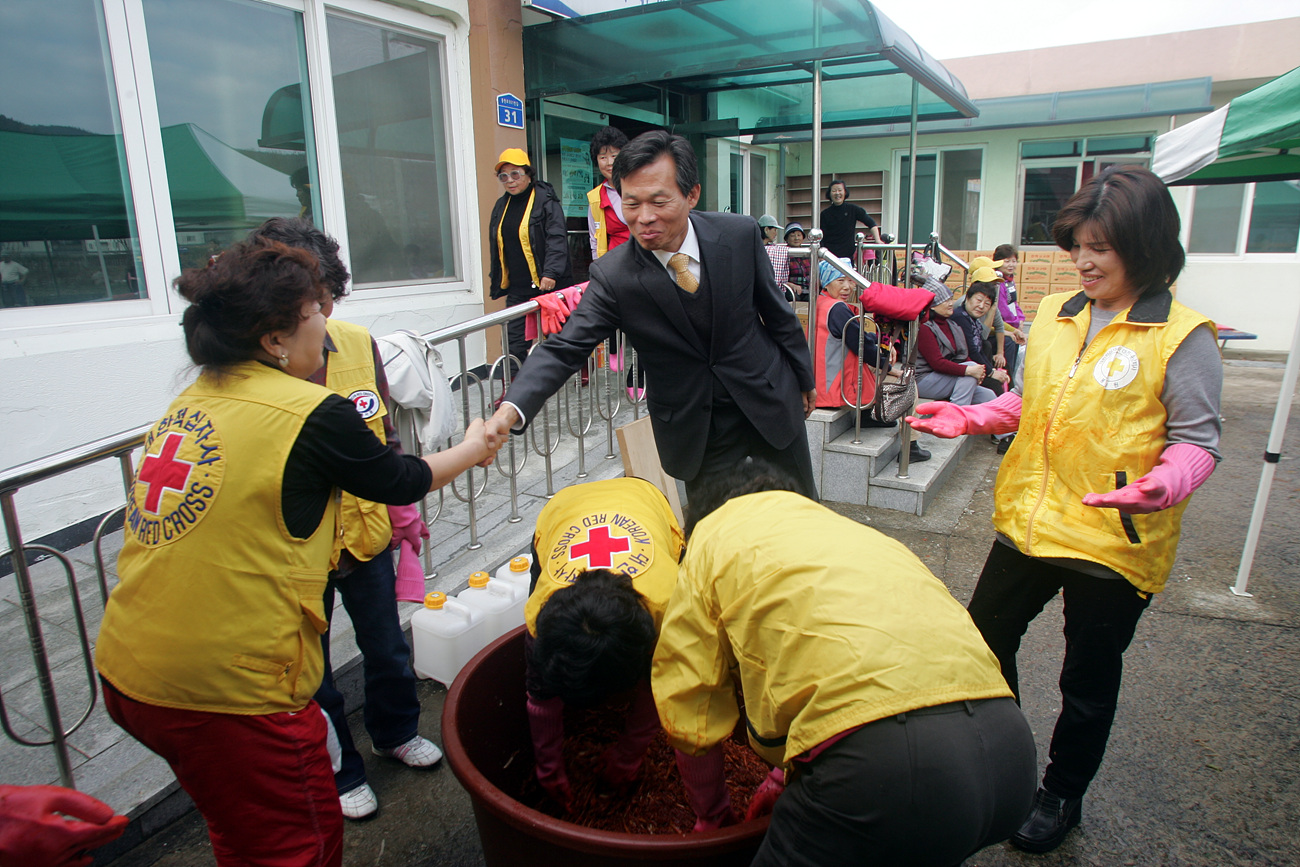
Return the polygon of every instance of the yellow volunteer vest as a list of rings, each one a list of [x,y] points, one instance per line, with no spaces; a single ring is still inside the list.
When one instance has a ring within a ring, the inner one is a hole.
[[[1196,327],[1213,327],[1210,320],[1176,302],[1168,291],[1142,300],[1118,315],[1084,348],[1092,311],[1084,293],[1048,295],[1041,303],[1027,346],[1023,405],[1017,438],[1003,461],[996,483],[994,524],[1029,556],[1075,558],[1099,563],[1118,572],[1143,592],[1161,592],[1173,564],[1185,501],[1169,509],[1149,514],[1122,515],[1118,510],[1084,507],[1081,497],[1090,492],[1107,492],[1137,480],[1155,466],[1166,444],[1166,411],[1160,401],[1169,357]]]
[[[383,419],[387,414],[386,406],[379,395],[371,336],[366,328],[350,323],[331,319],[326,325],[337,351],[328,356],[325,386],[351,401],[367,425],[382,442],[386,442]],[[339,514],[339,533],[330,567],[337,567],[339,552],[345,547],[357,560],[366,561],[388,549],[392,536],[392,529],[386,505],[360,499],[343,491]]]
[[[235,714],[263,714],[300,710],[320,685],[323,669],[320,635],[326,627],[323,597],[337,511],[333,498],[314,534],[303,540],[290,536],[280,511],[282,476],[286,460],[307,416],[329,396],[328,390],[250,361],[219,382],[205,375],[179,395],[148,436],[137,476],[127,501],[125,539],[118,563],[120,582],[108,600],[96,648],[97,670],[124,694],[141,702],[164,707]]]
[[[651,483],[637,478],[618,478],[567,487],[558,492],[538,515],[534,543],[542,571],[525,608],[525,618],[529,633],[535,636],[537,615],[553,593],[572,584],[577,575],[592,569],[606,569],[631,576],[635,588],[645,597],[657,631],[661,625],[664,609],[676,582],[683,535],[664,495]]]
[[[606,220],[601,203],[600,191],[602,186],[600,184],[586,194],[596,233],[596,241],[597,245],[595,258],[601,258],[608,250],[608,237]]]
[[[842,731],[900,713],[950,702],[1012,696],[996,660],[963,607],[915,555],[901,543],[791,492],[771,491],[735,497],[696,525],[668,606],[653,661],[652,687],[663,726],[673,746],[698,756],[731,734],[739,717],[731,679],[736,675],[742,684],[747,726],[754,749],[774,764],[787,762]]]

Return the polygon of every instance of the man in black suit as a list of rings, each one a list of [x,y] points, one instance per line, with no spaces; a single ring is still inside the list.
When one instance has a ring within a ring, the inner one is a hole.
[[[812,364],[798,320],[779,291],[755,221],[743,215],[691,211],[701,195],[694,152],[684,138],[657,129],[640,135],[620,151],[611,178],[621,194],[624,218],[636,242],[622,245],[592,264],[585,296],[561,331],[534,348],[487,427],[489,444],[500,445],[511,430],[519,432],[556,390],[585,362],[595,346],[621,328],[636,349],[647,376],[647,400],[661,462],[667,473],[686,482],[687,498],[706,475],[728,469],[749,456],[761,456],[785,469],[798,480],[802,494],[818,498],[803,420],[816,404]]]

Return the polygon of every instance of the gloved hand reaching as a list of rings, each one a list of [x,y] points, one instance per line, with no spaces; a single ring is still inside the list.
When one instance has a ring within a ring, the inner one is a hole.
[[[1111,492],[1085,494],[1082,501],[1084,505],[1100,508],[1115,508],[1125,514],[1144,514],[1169,508],[1190,496],[1214,471],[1216,464],[1214,457],[1208,451],[1189,443],[1175,443],[1163,451],[1157,464],[1150,472],[1131,483]]]
[[[53,786],[23,786],[1,785],[0,790],[0,865],[7,867],[23,865],[41,865],[45,867],[85,867],[93,862],[87,851],[101,846],[121,836],[128,824],[127,817],[114,815],[112,808],[97,799],[74,790]]]
[[[783,769],[778,766],[773,769],[756,790],[751,800],[745,816],[745,821],[751,821],[771,813],[777,800],[785,790],[785,774]]]
[[[717,829],[739,823],[732,807],[725,780],[723,743],[718,743],[702,756],[690,756],[679,750],[675,750],[678,767],[682,775],[689,801],[697,816],[693,831],[697,832]]]
[[[1009,391],[984,404],[969,406],[959,406],[946,402],[929,402],[915,406],[915,415],[906,416],[906,421],[913,429],[943,438],[950,438],[970,434],[993,434],[1010,433],[1018,429],[1022,405],[1021,396]],[[918,415],[930,415],[929,419],[921,419]]]

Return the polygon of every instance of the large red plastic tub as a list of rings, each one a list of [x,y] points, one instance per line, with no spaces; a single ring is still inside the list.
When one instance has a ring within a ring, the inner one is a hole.
[[[670,864],[739,867],[750,864],[768,826],[767,818],[714,831],[685,835],[641,835],[595,830],[557,819],[521,804],[507,792],[519,792],[534,764],[525,706],[524,627],[520,627],[487,646],[458,674],[445,702],[442,724],[443,746],[452,771],[470,794],[487,867],[619,867],[623,865]]]

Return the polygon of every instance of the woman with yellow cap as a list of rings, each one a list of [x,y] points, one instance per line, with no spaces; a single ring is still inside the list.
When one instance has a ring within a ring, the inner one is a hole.
[[[565,215],[554,187],[536,178],[527,153],[520,148],[507,148],[500,155],[494,172],[506,191],[492,209],[488,230],[490,249],[490,294],[493,299],[505,297],[507,306],[518,305],[540,294],[569,286],[573,281],[568,248]],[[524,319],[518,318],[507,325],[509,352],[521,364],[527,353]]]

